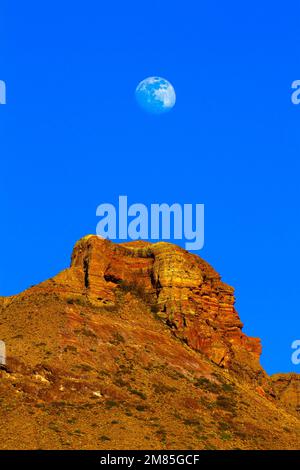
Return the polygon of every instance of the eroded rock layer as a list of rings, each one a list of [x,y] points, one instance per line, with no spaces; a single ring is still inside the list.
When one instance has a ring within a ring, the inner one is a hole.
[[[94,236],[88,236],[77,242],[72,255],[71,270],[76,271],[81,283],[81,289],[86,289],[87,294],[96,301],[114,302],[113,291],[126,285],[139,290],[151,298],[152,310],[168,324],[176,336],[184,341],[192,348],[203,353],[216,364],[225,368],[235,368],[242,364],[245,371],[261,371],[259,360],[261,352],[260,339],[247,337],[242,331],[243,325],[234,306],[234,289],[221,281],[219,274],[204,260],[174,245],[162,242],[153,244],[142,242],[136,242],[117,245]]]
[[[75,244],[72,256],[71,266],[54,277],[15,296],[0,299],[0,338],[6,344],[6,365],[0,367],[0,421],[6,424],[0,427],[0,449],[7,449],[288,449],[299,448],[300,437],[299,410],[299,376],[295,374],[281,374],[270,378],[259,365],[260,341],[243,335],[241,322],[235,309],[233,288],[223,283],[214,269],[200,258],[172,244],[135,242],[116,244],[88,235]]]

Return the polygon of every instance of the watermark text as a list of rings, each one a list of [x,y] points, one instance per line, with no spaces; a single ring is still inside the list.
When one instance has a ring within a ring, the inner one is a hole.
[[[0,80],[0,105],[5,105],[6,103],[6,83],[2,80]]]
[[[165,203],[157,204],[152,204],[148,207],[144,204],[136,203],[129,206],[127,196],[119,196],[118,207],[109,203],[102,204],[97,207],[96,214],[100,219],[97,225],[96,230],[97,235],[103,238],[125,240],[129,239],[134,240],[142,239],[143,240],[185,240],[185,249],[193,251],[200,250],[204,247],[204,204],[183,204],[176,203],[169,205]]]

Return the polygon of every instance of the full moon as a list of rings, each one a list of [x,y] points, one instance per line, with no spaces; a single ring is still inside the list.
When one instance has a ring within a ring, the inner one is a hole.
[[[174,106],[176,102],[176,96],[174,88],[171,83],[167,80],[163,78],[159,77],[148,77],[139,83],[136,89],[135,93],[138,104],[145,110],[150,113],[155,114],[160,114],[165,113],[171,110]]]

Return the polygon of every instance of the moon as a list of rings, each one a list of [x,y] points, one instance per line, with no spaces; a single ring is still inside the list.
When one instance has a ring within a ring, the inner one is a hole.
[[[161,77],[152,76],[154,77],[149,77],[141,81],[138,85],[135,92],[136,99],[141,108],[148,112],[152,114],[162,114],[168,112],[175,106],[176,100],[176,94],[174,88],[171,83],[167,80]]]

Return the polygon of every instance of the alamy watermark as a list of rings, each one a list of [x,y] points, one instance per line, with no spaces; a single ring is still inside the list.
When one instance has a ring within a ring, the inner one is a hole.
[[[6,346],[4,341],[0,340],[0,367],[6,365]]]
[[[136,240],[140,239],[145,240],[184,240],[186,249],[192,251],[201,250],[204,245],[204,204],[183,204],[175,203],[171,205],[165,203],[157,204],[150,204],[149,207],[141,203],[136,203],[128,206],[128,200],[127,196],[119,196],[118,207],[109,203],[102,204],[97,207],[96,214],[100,219],[96,228],[96,232],[99,237],[114,240],[118,239],[123,240]]]
[[[2,105],[6,104],[6,83],[2,80],[0,80],[0,105]]]
[[[296,365],[300,365],[300,340],[294,340],[291,346],[294,351],[292,354],[291,359],[293,364]]]
[[[291,96],[291,100],[293,104],[298,105],[300,104],[300,80],[294,80],[291,86],[294,91],[293,91]]]

